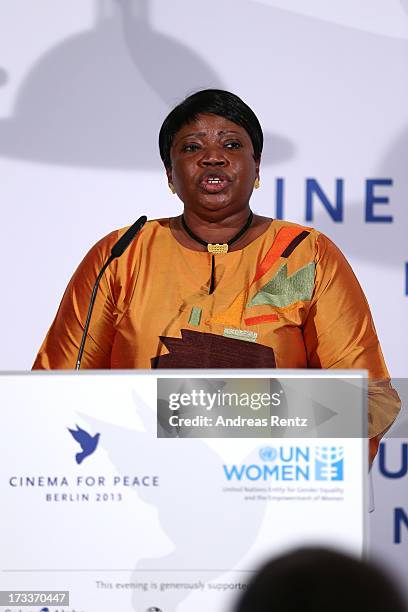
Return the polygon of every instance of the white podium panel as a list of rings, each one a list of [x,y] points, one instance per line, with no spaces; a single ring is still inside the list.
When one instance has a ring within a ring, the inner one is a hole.
[[[160,610],[164,612],[226,612],[245,587],[257,567],[267,558],[295,545],[312,544],[335,546],[361,555],[364,544],[366,441],[357,437],[291,437],[289,427],[268,438],[268,428],[249,437],[241,431],[238,437],[229,437],[228,426],[210,437],[193,437],[183,428],[159,438],[157,423],[157,379],[167,377],[199,380],[202,373],[135,372],[121,373],[54,373],[8,374],[0,376],[1,428],[2,432],[0,590],[19,591],[70,590],[70,606],[47,605],[49,612],[96,612]],[[324,373],[297,372],[293,375],[275,370],[272,376],[283,384],[306,376],[308,382],[326,377]],[[337,374],[337,384],[342,376],[358,386],[363,379],[361,374]],[[235,377],[230,372],[214,371],[204,374],[213,380]],[[363,418],[364,402],[357,406],[345,406]],[[38,604],[21,610],[41,610]],[[212,413],[207,404],[202,416]],[[272,375],[261,372],[258,378]]]

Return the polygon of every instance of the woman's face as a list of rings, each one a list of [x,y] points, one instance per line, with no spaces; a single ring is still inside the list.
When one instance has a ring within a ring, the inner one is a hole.
[[[198,115],[197,120],[182,127],[174,138],[171,150],[171,168],[167,170],[168,179],[174,186],[178,195],[183,202],[186,211],[190,211],[203,218],[222,219],[246,209],[253,189],[255,179],[259,176],[259,162],[254,161],[254,151],[250,137],[244,128],[220,116],[219,115]]]

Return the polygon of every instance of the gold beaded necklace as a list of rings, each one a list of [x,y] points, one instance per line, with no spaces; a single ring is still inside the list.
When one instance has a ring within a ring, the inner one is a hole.
[[[230,245],[237,241],[248,230],[252,223],[253,217],[252,211],[251,210],[246,222],[242,228],[230,240],[225,243],[220,244],[218,243],[209,243],[196,235],[187,224],[183,214],[181,218],[183,228],[190,237],[194,240],[207,248],[207,250],[211,255],[211,275],[209,287],[209,294],[213,294],[215,287],[215,255],[227,253]]]

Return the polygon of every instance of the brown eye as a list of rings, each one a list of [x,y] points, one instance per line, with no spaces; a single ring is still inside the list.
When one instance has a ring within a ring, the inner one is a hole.
[[[242,144],[238,141],[230,141],[226,143],[225,142],[224,146],[229,149],[236,150],[242,148]]]
[[[183,145],[182,150],[182,152],[188,152],[186,153],[192,152],[196,152],[200,147],[198,144],[194,143],[191,143]]]

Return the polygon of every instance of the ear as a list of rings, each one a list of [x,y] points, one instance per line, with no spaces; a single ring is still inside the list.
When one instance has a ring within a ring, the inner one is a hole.
[[[170,167],[165,168],[167,177],[169,183],[171,183],[173,182],[172,177],[172,168]]]
[[[256,161],[255,162],[255,170],[256,174],[255,178],[259,179],[260,177],[260,164],[261,160],[260,159]]]

